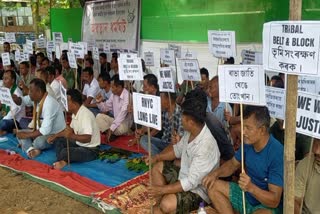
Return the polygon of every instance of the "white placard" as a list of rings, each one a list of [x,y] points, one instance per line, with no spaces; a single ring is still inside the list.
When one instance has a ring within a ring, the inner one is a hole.
[[[144,52],[144,57],[145,65],[148,66],[154,66],[154,53],[152,52]]]
[[[11,65],[10,58],[10,57],[9,53],[5,52],[7,53],[3,53],[1,54],[2,60],[2,62],[3,66],[7,66]]]
[[[175,54],[173,50],[165,49],[160,49],[160,59],[162,64],[171,65],[175,66]]]
[[[201,76],[198,61],[197,59],[178,59],[181,73],[181,76],[183,80],[194,81],[201,81]]]
[[[11,43],[15,43],[16,41],[15,33],[9,32],[5,32],[5,41]]]
[[[104,42],[103,45],[103,52],[106,53],[110,53],[111,51],[110,50],[111,48],[110,43]]]
[[[161,120],[161,104],[160,97],[158,96],[149,95],[137,93],[133,92],[133,100],[134,118],[134,122],[138,124],[159,130],[161,130],[162,123]]]
[[[272,117],[284,120],[285,118],[286,97],[286,93],[285,89],[273,87],[266,86],[265,88],[266,90],[266,106],[268,107],[271,118]]]
[[[221,31],[209,30],[208,33],[208,37],[209,49],[213,56],[219,58],[224,58],[235,57],[236,55],[236,47],[235,32],[233,31]]]
[[[77,69],[77,64],[76,59],[74,54],[70,52],[67,52],[68,60],[70,67],[73,68]]]
[[[60,47],[61,52],[65,50],[69,50],[68,45],[68,43],[62,43],[61,42]]]
[[[83,44],[78,43],[77,42],[74,46],[73,52],[76,58],[79,59],[77,58],[81,59],[84,59],[84,48]]]
[[[27,53],[20,53],[20,62],[25,61],[29,62],[27,61],[29,61],[29,54]]]
[[[3,44],[5,42],[5,38],[4,37],[0,37],[0,44]]]
[[[297,107],[296,128],[296,132],[312,137],[316,138],[320,138],[320,96],[318,95],[313,94],[304,92],[298,92]]]
[[[60,60],[62,51],[61,50],[60,44],[56,44],[55,55],[56,58]]]
[[[188,50],[183,51],[182,54],[181,58],[184,59],[197,59],[197,53],[193,51],[191,51],[187,49]]]
[[[46,48],[46,44],[47,42],[45,38],[40,38],[36,40],[36,44],[37,48],[41,49],[41,48],[45,49]]]
[[[98,47],[94,47],[93,50],[93,57],[95,60],[99,60],[99,48]]]
[[[79,42],[77,43],[83,46],[84,54],[84,55],[88,54],[88,43],[86,42]]]
[[[236,103],[240,103],[252,105],[265,105],[265,86],[264,73],[263,69],[261,65],[219,65],[218,69],[219,81],[219,94],[220,102]]]
[[[119,73],[120,80],[143,80],[143,72],[142,67],[141,58],[136,57],[136,55],[134,54],[121,54],[119,58],[118,57]]]
[[[181,46],[176,45],[172,44],[168,44],[168,48],[169,50],[173,50],[175,55],[175,58],[181,58]]]
[[[63,43],[63,37],[62,32],[53,32],[53,41],[57,43]]]
[[[263,61],[264,69],[269,71],[282,72],[289,74],[304,75],[319,75],[320,65],[319,61],[320,29],[320,21],[280,21],[278,22],[271,22],[264,24],[263,33]]]
[[[21,54],[19,49],[16,49],[15,52],[15,61],[20,62],[21,58]]]
[[[299,76],[298,79],[298,91],[307,92],[314,94],[320,95],[320,79],[319,77],[307,76]]]
[[[47,52],[49,53],[53,53],[51,52],[55,51],[55,42],[53,41],[47,41],[47,45],[46,49],[47,47]]]
[[[32,40],[28,40],[27,38],[26,43],[26,49],[29,54],[33,54],[33,41]]]
[[[87,41],[87,47],[88,51],[93,51],[94,48],[96,44],[95,41],[89,40],[91,41]]]
[[[175,92],[175,86],[174,82],[173,73],[170,67],[162,67],[164,68],[160,68],[158,77],[159,81],[159,90],[162,92]]]
[[[65,109],[67,112],[68,110],[68,104],[67,95],[67,91],[64,87],[61,81],[59,81],[60,87],[61,103]]]
[[[47,50],[47,56],[49,60],[49,61],[53,62],[53,59],[52,52],[48,52]],[[55,51],[54,49],[53,51]]]
[[[253,51],[249,50],[242,50],[241,54],[242,60],[242,64],[247,65],[249,64],[262,65],[262,52]]]
[[[1,104],[5,104],[7,106],[12,106],[13,104],[12,95],[11,97],[10,89],[4,87],[0,87],[0,98]]]

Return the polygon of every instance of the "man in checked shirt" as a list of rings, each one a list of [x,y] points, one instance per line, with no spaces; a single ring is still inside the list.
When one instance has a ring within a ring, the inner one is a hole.
[[[210,200],[205,189],[201,184],[202,179],[212,170],[219,166],[220,153],[216,141],[205,123],[206,111],[206,94],[201,90],[193,90],[186,95],[186,98],[182,105],[182,123],[185,131],[184,134],[177,144],[170,145],[159,154],[153,156],[151,160],[146,159],[146,163],[154,165],[151,172],[152,186],[148,187],[149,195],[155,198],[157,202],[153,209],[154,213],[177,213],[182,214],[187,213],[198,208],[200,202],[205,201],[209,204]],[[179,167],[172,162],[177,158],[181,158],[181,163]]]

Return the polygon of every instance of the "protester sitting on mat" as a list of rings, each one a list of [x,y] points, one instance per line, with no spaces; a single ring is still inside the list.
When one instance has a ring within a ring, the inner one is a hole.
[[[100,92],[103,98],[103,101],[105,101],[109,99],[110,98],[112,94],[111,85],[111,79],[109,74],[107,73],[103,73],[105,74],[100,74],[98,78],[99,88],[100,86],[101,91],[102,92]]]
[[[153,74],[148,74],[144,76],[143,85],[143,93],[146,94],[157,96],[159,96],[159,88],[158,81],[157,77]],[[140,142],[140,138],[147,133],[147,127],[144,127],[138,126],[136,130],[135,131],[135,135],[136,139],[132,140],[129,144],[129,146],[131,146],[135,144]],[[162,139],[162,131],[159,131],[155,129],[151,129],[150,134],[151,132],[151,136]],[[133,103],[129,108],[128,110],[129,112],[133,112]]]
[[[75,88],[76,76],[77,75],[75,71],[70,67],[68,59],[67,54],[62,54],[61,58],[62,72],[63,77],[67,82],[67,89],[70,89]]]
[[[157,200],[157,204],[153,208],[154,213],[187,213],[198,208],[201,201],[210,202],[205,189],[201,184],[202,178],[208,174],[213,169],[217,168],[219,164],[220,155],[217,143],[204,121],[206,116],[206,93],[200,90],[196,90],[188,93],[182,106],[182,123],[185,131],[183,136],[180,141],[176,144],[168,147],[159,154],[153,156],[151,160],[147,159],[146,162],[154,165],[151,172],[152,186],[149,187],[149,194]],[[176,166],[172,161],[177,158],[181,158],[181,167]]]
[[[19,85],[20,89],[24,92],[24,95],[26,95],[28,94],[28,90],[31,80],[35,78],[35,77],[31,72],[29,69],[29,63],[26,61],[19,63],[20,78],[19,81]]]
[[[46,57],[44,57],[41,63],[40,68],[42,69],[46,69],[49,65],[50,67],[50,60]]]
[[[83,101],[84,99],[83,105],[87,107],[91,111],[92,111],[94,115],[96,115],[100,112],[98,108],[97,107],[95,97],[96,99],[97,95],[101,92],[98,81],[94,78],[93,74],[93,70],[91,67],[87,67],[82,70],[82,79],[84,84],[85,84],[82,92],[83,96]]]
[[[171,138],[177,139],[175,137],[177,134],[181,138],[183,134],[183,128],[181,120],[181,107],[175,103],[176,97],[176,93],[170,93],[170,99],[168,92],[161,92],[160,95],[161,100],[162,120],[161,119],[162,125],[162,134],[163,132],[162,138],[151,137],[151,151],[152,155],[160,154],[164,149],[172,143],[178,143],[176,142],[172,142]],[[148,135],[143,135],[140,140],[140,145],[148,152]]]
[[[36,78],[32,80],[30,84],[29,95],[22,98],[14,97],[17,103],[21,103],[23,98],[24,105],[29,106],[33,105],[33,121],[34,121],[32,130],[22,130],[17,132],[17,136],[20,140],[21,146],[24,152],[26,152],[30,158],[34,158],[40,154],[42,150],[43,150],[48,148],[52,146],[46,142],[49,135],[55,134],[65,129],[65,121],[64,117],[63,112],[58,102],[46,92],[46,85],[44,81]]]
[[[224,126],[226,129],[227,127],[227,121],[224,115],[225,108],[227,111],[232,112],[232,108],[231,107],[228,103],[220,102],[219,97],[219,87],[218,76],[216,76],[212,78],[209,83],[208,94],[208,99],[207,112],[212,113],[215,115]]]
[[[200,69],[201,80],[198,84],[197,86],[205,92],[207,93],[208,88],[209,84],[209,73],[207,69],[203,67],[203,68]]]
[[[305,157],[304,159],[300,161],[296,169],[295,175],[295,214],[300,214],[300,209],[302,205],[302,214],[308,214],[319,213],[320,209],[320,202],[319,204],[320,193],[319,189],[320,183],[320,139],[315,138],[312,150],[311,158],[309,162],[309,157]]]
[[[25,114],[25,109],[24,105],[20,103],[20,105],[18,106],[6,106],[5,104],[1,104],[1,101],[0,103],[0,109],[2,114],[1,115],[2,121],[0,118],[0,135],[3,135],[9,132],[10,133],[16,128],[14,122],[15,118],[16,122],[18,126],[21,119]],[[13,70],[9,70],[4,72],[3,79],[3,86],[9,89],[11,94],[21,98],[22,94],[21,90],[17,87],[16,82],[16,74]]]
[[[230,176],[240,167],[241,161],[241,148],[235,155],[235,157],[225,163],[219,168],[215,170],[203,179],[203,185],[207,188],[209,196],[216,210],[220,213],[233,213],[234,210],[242,213],[243,208],[242,195],[243,190],[245,193],[246,213],[280,213],[282,205],[283,179],[283,147],[268,131],[270,124],[270,116],[267,107],[247,106],[244,111],[244,131],[243,135],[245,143],[244,148],[244,166],[246,171],[241,173],[238,184],[220,180],[218,178]]]
[[[55,169],[60,169],[67,165],[68,161],[68,145],[67,140],[69,140],[69,157],[70,163],[75,162],[84,162],[91,161],[97,158],[99,152],[100,138],[100,134],[99,129],[94,116],[92,112],[87,108],[83,105],[81,92],[75,89],[71,89],[67,91],[68,109],[69,112],[72,113],[72,120],[70,126],[68,126],[62,131],[49,137],[47,142],[51,144],[55,143],[57,161],[53,164]]]
[[[113,140],[117,136],[124,135],[128,133],[132,123],[132,114],[127,111],[129,103],[129,92],[124,87],[124,81],[120,80],[117,74],[112,77],[111,81],[111,85],[112,95],[107,101],[103,102],[103,98],[100,94],[96,99],[97,105],[100,111],[105,112],[97,115],[96,119],[99,128],[101,132],[106,132],[106,142],[108,143]],[[113,112],[114,117],[111,117],[103,113],[108,113],[109,111]]]
[[[111,78],[116,74],[119,74],[118,58],[118,55],[115,51],[113,54],[112,52],[112,56],[110,66],[111,70],[110,70],[109,74]]]
[[[111,69],[110,67],[110,63],[108,62],[107,61],[107,54],[105,53],[101,53],[99,54],[100,70],[100,74],[106,75],[105,74],[111,75],[109,73]]]

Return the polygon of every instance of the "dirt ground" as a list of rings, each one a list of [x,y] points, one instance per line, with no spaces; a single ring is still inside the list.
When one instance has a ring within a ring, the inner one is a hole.
[[[54,191],[46,187],[25,178],[21,175],[9,170],[0,167],[0,213],[3,214],[79,214],[77,213],[86,214],[95,214],[102,213],[97,210],[73,199],[60,193]]]

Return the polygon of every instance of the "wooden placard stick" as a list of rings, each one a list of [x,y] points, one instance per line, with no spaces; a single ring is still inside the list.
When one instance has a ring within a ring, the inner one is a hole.
[[[244,164],[244,147],[243,132],[244,128],[243,127],[243,105],[244,104],[240,103],[240,107],[241,123],[241,173],[245,173]],[[242,193],[242,197],[243,209],[243,213],[246,214],[245,192],[243,190]]]

